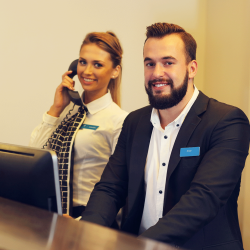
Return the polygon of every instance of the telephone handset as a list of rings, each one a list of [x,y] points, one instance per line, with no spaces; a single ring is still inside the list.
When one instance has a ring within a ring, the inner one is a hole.
[[[79,94],[78,91],[75,91],[68,89],[68,93],[71,101],[75,104],[79,106],[82,106],[83,104]],[[71,79],[72,78],[77,74],[77,71],[78,59],[77,59],[73,61],[70,65],[68,70],[70,71],[71,69],[72,73],[68,75]]]
[[[82,106],[83,104],[79,94],[78,91],[74,91],[69,89],[67,89],[70,99],[75,105]],[[57,133],[60,131],[60,126],[63,126],[69,118],[68,116],[70,115],[74,108],[74,105],[73,108],[69,110],[68,114],[65,116],[61,123],[52,134],[43,146],[43,149],[48,146],[48,143],[51,143],[52,137]],[[78,59],[75,59],[70,65],[68,70],[71,71],[72,71],[72,73],[68,75],[71,79],[72,78],[77,74],[77,71]]]

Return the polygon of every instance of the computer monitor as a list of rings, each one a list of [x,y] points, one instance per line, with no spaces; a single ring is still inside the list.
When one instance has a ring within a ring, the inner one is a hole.
[[[47,150],[9,144],[0,143],[0,196],[9,199],[30,205],[61,214],[62,214],[61,199],[57,158],[55,152]]]

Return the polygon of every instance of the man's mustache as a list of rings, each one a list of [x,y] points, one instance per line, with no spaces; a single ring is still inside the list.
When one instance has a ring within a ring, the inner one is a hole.
[[[151,86],[155,83],[159,83],[163,82],[169,84],[173,89],[173,80],[171,79],[167,79],[161,78],[159,79],[149,80],[148,82],[148,86],[151,87],[153,87]]]

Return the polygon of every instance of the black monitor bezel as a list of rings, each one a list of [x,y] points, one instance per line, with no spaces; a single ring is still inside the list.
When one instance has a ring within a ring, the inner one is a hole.
[[[38,207],[62,214],[61,197],[57,157],[55,152],[47,149],[41,149],[25,146],[4,143],[0,143],[0,196],[9,199]],[[46,199],[47,193],[52,195],[50,200],[48,197],[48,203],[51,199],[51,205],[49,203],[47,208],[44,201],[40,199]],[[19,176],[23,178],[27,180],[19,180]]]

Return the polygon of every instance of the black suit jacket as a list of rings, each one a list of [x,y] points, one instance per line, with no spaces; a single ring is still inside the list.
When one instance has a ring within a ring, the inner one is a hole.
[[[177,136],[170,158],[166,180],[163,215],[157,224],[145,231],[141,236],[192,249],[202,249],[215,250],[224,249],[231,250],[243,249],[237,214],[237,201],[239,193],[241,173],[243,169],[248,152],[250,133],[248,120],[244,113],[238,108],[224,104],[209,98],[201,92],[188,113]],[[121,230],[138,235],[143,209],[145,197],[144,170],[153,126],[150,121],[152,108],[148,106],[129,114],[125,121],[114,153],[111,157],[104,171],[100,181],[95,187],[82,218],[105,226],[110,226],[114,219],[117,212],[125,203],[126,197],[128,211],[125,219],[122,224]],[[191,157],[180,157],[180,149],[187,147],[200,147],[200,155]]]

